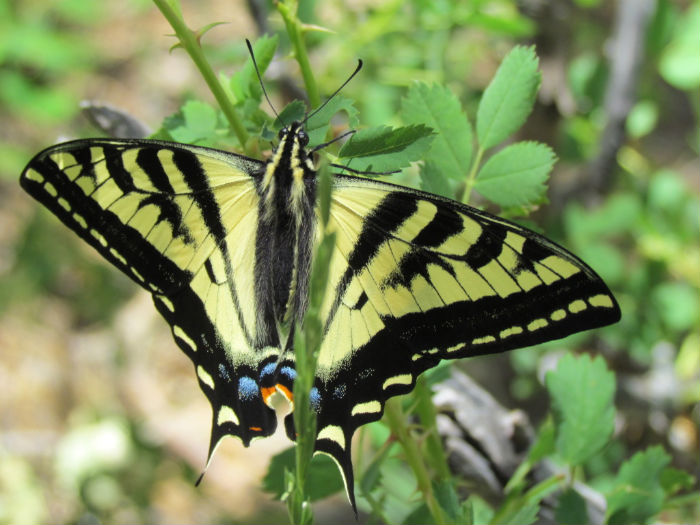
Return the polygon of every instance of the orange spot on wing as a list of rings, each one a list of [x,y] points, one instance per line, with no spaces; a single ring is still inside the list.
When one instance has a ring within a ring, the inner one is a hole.
[[[269,406],[270,405],[269,400],[272,395],[275,391],[275,387],[263,387],[265,388],[261,388],[261,391],[264,402]]]
[[[262,428],[260,427],[249,427],[250,430],[258,432],[262,431]]]

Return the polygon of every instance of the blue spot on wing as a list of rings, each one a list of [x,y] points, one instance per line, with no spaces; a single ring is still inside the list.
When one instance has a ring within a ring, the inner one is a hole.
[[[294,380],[297,376],[297,375],[296,371],[292,368],[287,366],[281,368],[280,373],[284,375],[288,378],[292,380]]]
[[[339,399],[345,396],[347,388],[345,384],[341,384],[336,387],[333,392],[333,397],[337,399]]]
[[[316,387],[312,387],[309,393],[311,408],[317,413],[320,409],[321,399],[321,395]]]
[[[277,366],[277,364],[273,362],[271,362],[264,366],[260,373],[260,377],[263,378],[264,376],[272,374],[275,370]]]
[[[244,376],[239,379],[238,392],[240,398],[244,400],[250,400],[260,395],[260,388],[255,380],[247,376]]]

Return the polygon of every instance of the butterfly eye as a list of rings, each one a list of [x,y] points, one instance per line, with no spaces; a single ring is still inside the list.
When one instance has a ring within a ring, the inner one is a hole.
[[[302,129],[301,129],[297,132],[297,136],[300,143],[302,147],[306,147],[308,145],[309,141],[309,137],[307,133]]]

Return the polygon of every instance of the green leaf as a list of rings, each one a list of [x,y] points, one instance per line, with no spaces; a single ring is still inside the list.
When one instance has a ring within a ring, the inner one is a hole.
[[[533,523],[537,520],[537,515],[539,511],[539,503],[530,504],[526,502],[519,502],[516,504],[512,505],[508,512],[503,514],[499,514],[503,519],[493,520],[489,523],[496,525],[529,525]]]
[[[471,127],[458,99],[447,87],[435,84],[431,86],[416,82],[411,86],[407,95],[401,102],[402,108],[401,116],[403,121],[408,124],[423,124],[433,129],[437,134],[424,160],[433,164],[436,171],[440,172],[443,177],[459,180],[463,179],[469,171],[472,157],[472,132]]]
[[[241,102],[247,98],[252,97],[261,100],[262,93],[252,60],[249,58],[241,69],[232,75],[230,82],[230,88],[235,97],[237,103]],[[253,45],[253,51],[259,70],[261,76],[264,74],[272,59],[276,50],[278,42],[278,35],[271,36],[263,35]]]
[[[697,370],[700,370],[700,333],[694,332],[690,332],[684,339],[680,346],[674,365],[676,376],[681,380],[685,381],[689,385],[692,378],[696,376]],[[2,158],[1,149],[0,151],[0,158]],[[697,402],[697,390],[695,396]]]
[[[658,445],[636,454],[622,465],[613,485],[613,489],[606,495],[607,503],[606,523],[613,525],[635,523],[646,523],[661,510],[665,495],[660,479],[663,470],[670,461],[669,455]]]
[[[397,128],[382,126],[365,129],[354,134],[350,140],[344,144],[339,153],[340,158],[351,160],[350,167],[356,170],[382,172],[401,169],[422,158],[433,138],[433,133],[431,129],[422,125],[413,125]]]
[[[477,495],[471,494],[463,504],[465,513],[469,512],[472,518],[470,522],[475,525],[485,523],[489,523],[492,519],[494,515],[493,509],[481,498]]]
[[[501,142],[522,126],[531,111],[541,80],[541,75],[537,68],[538,60],[533,47],[516,46],[505,58],[481,98],[477,112],[476,127],[479,144],[481,148],[485,150]]]
[[[579,465],[601,449],[609,440],[613,432],[615,412],[613,401],[615,389],[615,376],[606,367],[605,361],[599,356],[592,360],[586,355],[578,357],[568,354],[560,359],[556,369],[547,373],[546,384],[551,399],[556,429],[556,448],[560,455],[572,466]]]
[[[666,81],[678,89],[687,90],[696,89],[700,84],[700,69],[697,58],[700,53],[700,40],[697,36],[700,31],[700,11],[696,3],[691,3],[681,17],[673,38],[662,54],[659,64],[659,72]]]
[[[552,476],[538,483],[523,494],[517,493],[510,493],[506,499],[490,522],[497,525],[511,525],[527,525],[536,521],[540,506],[543,499],[560,487],[562,479],[562,476]]]
[[[215,133],[217,122],[217,114],[214,108],[203,102],[195,100],[190,100],[181,109],[182,120],[179,126],[170,129],[170,133],[174,140],[185,143],[193,143],[211,138]]]
[[[195,31],[195,36],[200,42],[204,35],[212,29],[219,26],[227,24],[229,22],[219,21],[218,22],[214,22],[207,24]]]
[[[562,525],[586,525],[590,522],[588,515],[585,501],[579,493],[571,487],[560,495],[557,504],[555,512],[555,522]]]
[[[546,187],[545,183],[555,161],[555,156],[552,150],[545,144],[534,142],[519,142],[508,146],[493,155],[481,168],[476,178],[475,189],[485,197],[503,207],[530,205],[540,203],[545,198]]]
[[[639,138],[648,134],[655,128],[658,121],[659,113],[658,105],[654,101],[648,100],[643,100],[634,105],[629,114],[626,121],[626,130],[629,135],[635,138]]]
[[[682,208],[688,196],[688,192],[687,185],[680,174],[670,169],[660,169],[651,175],[649,182],[647,197],[647,202],[650,209],[656,212],[663,212],[671,214]]]
[[[567,82],[573,95],[582,111],[589,111],[592,106],[598,104],[602,95],[605,76],[605,69],[604,58],[597,53],[591,52],[584,52],[568,61]],[[571,119],[569,126],[574,126],[568,133],[587,142],[588,134],[594,134],[593,140],[597,138],[597,130],[589,120]]]
[[[362,493],[367,494],[371,493],[374,489],[378,487],[382,479],[382,474],[381,469],[390,455],[392,448],[391,446],[383,446],[369,464],[365,467],[360,480],[360,488]],[[377,428],[376,424],[373,428]]]
[[[306,490],[311,501],[319,500],[344,490],[344,486],[335,464],[330,457],[323,455],[316,455],[312,461],[308,473]],[[293,473],[295,462],[295,449],[292,447],[276,455],[271,459],[268,471],[262,481],[263,490],[274,495],[278,499],[284,494],[287,488],[284,481],[284,475],[285,469]]]
[[[279,112],[278,117],[274,123],[274,127],[278,130],[289,125],[293,122],[302,120],[306,110],[306,106],[303,101],[295,100],[288,104]]]
[[[408,514],[402,522],[402,524],[409,525],[428,525],[434,522],[434,518],[430,512],[430,511],[426,503],[422,503],[415,508],[412,512]]]
[[[430,512],[422,501],[418,504],[413,503],[417,490],[416,480],[404,462],[396,457],[391,457],[386,459],[381,466],[382,486],[374,492],[373,497],[381,501],[383,517],[382,523],[405,523],[418,524],[423,523],[428,524],[432,522]]]
[[[688,472],[670,467],[666,467],[662,472],[660,476],[660,482],[667,496],[673,495],[683,490],[690,490],[695,484],[696,478]]]
[[[355,128],[358,124],[358,110],[354,105],[354,101],[339,95],[336,95],[325,104],[317,113],[312,115],[308,120],[306,124],[306,130],[309,137],[309,146],[313,147],[324,142],[326,139],[331,120],[338,112],[343,111],[347,114],[349,128]]]
[[[652,292],[652,296],[653,302],[661,318],[669,329],[676,331],[680,331],[692,328],[697,325],[697,321],[700,316],[700,298],[698,298],[697,290],[688,284],[680,282],[665,282],[655,287]]]
[[[444,480],[437,482],[433,482],[433,488],[435,496],[440,506],[455,523],[458,522],[463,521],[462,510],[457,493],[452,483],[448,480]]]
[[[454,199],[455,196],[453,186],[444,174],[444,171],[439,168],[434,162],[427,161],[420,166],[420,184],[422,189],[428,192],[441,195],[448,198]]]
[[[548,417],[540,427],[534,442],[531,446],[526,459],[518,467],[509,480],[505,488],[506,493],[517,491],[521,491],[526,477],[535,464],[536,464],[545,457],[551,455],[555,450],[555,428],[552,419]]]

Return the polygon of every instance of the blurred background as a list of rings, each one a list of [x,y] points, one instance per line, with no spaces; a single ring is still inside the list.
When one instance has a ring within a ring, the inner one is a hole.
[[[504,56],[516,43],[535,44],[544,78],[534,112],[519,137],[548,143],[560,158],[551,176],[549,202],[532,217],[542,230],[588,262],[611,287],[623,309],[622,321],[595,334],[524,351],[461,362],[462,367],[507,407],[521,408],[536,425],[547,409],[540,378],[550,356],[566,347],[601,353],[617,377],[616,439],[587,470],[603,483],[631,453],[652,444],[663,444],[676,468],[699,475],[700,365],[700,164],[698,158],[700,99],[700,6],[694,1],[510,0],[329,0],[300,2],[301,19],[332,30],[309,35],[309,50],[322,93],[334,92],[362,57],[366,67],[344,92],[357,101],[362,125],[393,124],[402,97],[413,80],[444,83],[461,99],[473,123],[478,98]],[[198,387],[191,363],[177,348],[147,294],[110,266],[21,190],[16,182],[25,164],[37,151],[59,141],[101,134],[81,112],[80,101],[92,100],[118,107],[155,130],[188,99],[214,100],[183,50],[172,50],[172,30],[152,3],[145,0],[85,1],[0,0],[0,445],[0,523],[63,523],[176,522],[285,523],[285,506],[260,490],[270,456],[290,446],[282,433],[246,448],[229,439],[220,448],[200,488],[192,486],[204,465],[209,439],[210,407]],[[217,21],[230,22],[208,32],[202,42],[215,70],[233,74],[248,56],[243,39],[281,31],[281,54],[267,73],[267,85],[278,105],[303,94],[295,61],[287,59],[282,20],[268,2],[257,0],[182,0],[184,16],[192,29]],[[317,522],[350,517],[343,495],[317,504]],[[699,521],[700,508],[693,515],[668,513],[661,521]]]

